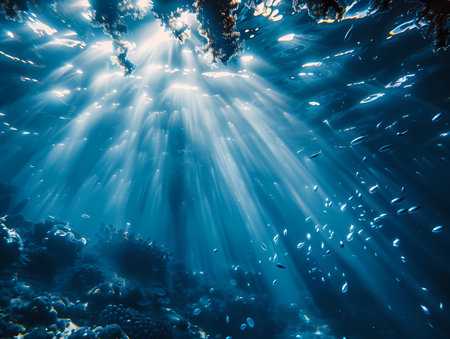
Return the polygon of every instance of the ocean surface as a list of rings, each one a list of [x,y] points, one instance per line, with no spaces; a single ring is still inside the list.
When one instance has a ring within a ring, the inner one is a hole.
[[[417,19],[414,4],[395,0],[388,11],[371,11],[369,2],[348,3],[341,19],[320,20],[304,6],[295,12],[290,1],[243,1],[232,8],[233,30],[240,35],[223,43],[203,27],[219,22],[212,12],[184,8],[179,0],[166,2],[128,1],[29,1],[27,9],[9,15],[5,10],[9,1],[0,1],[0,170],[1,263],[0,338],[366,338],[445,338],[450,336],[450,158],[449,51],[435,46],[426,21]],[[160,7],[175,3],[166,16]]]

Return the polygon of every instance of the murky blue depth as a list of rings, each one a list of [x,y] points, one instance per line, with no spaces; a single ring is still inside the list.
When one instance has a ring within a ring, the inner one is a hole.
[[[191,37],[182,44],[159,25],[150,11],[141,21],[128,19],[128,57],[136,67],[128,78],[114,60],[113,40],[89,22],[89,2],[60,1],[56,12],[35,10],[20,22],[3,19],[0,31],[0,166],[0,180],[16,187],[14,202],[29,199],[21,213],[27,219],[37,221],[50,218],[67,221],[73,229],[93,239],[102,222],[143,235],[163,245],[190,270],[203,273],[212,286],[224,282],[232,286],[238,282],[232,272],[238,269],[261,277],[258,284],[246,279],[247,288],[264,292],[279,309],[292,309],[294,325],[279,337],[404,337],[431,338],[449,336],[450,237],[449,86],[450,65],[447,50],[433,53],[430,41],[424,39],[415,27],[394,7],[390,13],[317,24],[305,13],[293,14],[289,2],[273,3],[283,17],[256,15],[255,9],[238,10],[239,31],[245,42],[244,51],[226,64],[212,65],[201,48],[205,40],[193,28]],[[244,332],[260,325],[251,318],[244,322]],[[201,305],[192,312],[200,317]]]

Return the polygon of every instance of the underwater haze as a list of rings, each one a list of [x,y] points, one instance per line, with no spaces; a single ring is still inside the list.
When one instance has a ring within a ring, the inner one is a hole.
[[[158,0],[0,0],[0,24],[0,338],[405,338],[446,338],[450,336],[450,181],[449,145],[450,136],[450,60],[447,48],[449,7],[447,0],[356,0],[240,0]]]

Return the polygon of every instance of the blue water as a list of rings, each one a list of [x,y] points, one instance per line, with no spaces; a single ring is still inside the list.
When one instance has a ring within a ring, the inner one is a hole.
[[[0,39],[0,181],[16,187],[13,202],[27,201],[21,213],[27,220],[63,220],[89,240],[94,239],[102,222],[141,235],[163,245],[191,271],[203,274],[211,286],[235,285],[237,272],[251,272],[259,278],[242,278],[248,289],[268,295],[276,310],[270,317],[282,318],[288,308],[292,318],[279,337],[386,337],[431,338],[448,336],[450,270],[449,233],[449,86],[450,64],[447,50],[433,51],[433,39],[424,38],[412,14],[405,14],[405,3],[395,3],[389,12],[365,16],[363,4],[338,22],[317,24],[304,10],[295,14],[289,1],[271,1],[264,11],[279,9],[279,14],[266,16],[241,4],[236,14],[243,49],[226,63],[212,63],[194,16],[184,17],[192,35],[182,43],[160,24],[150,9],[142,6],[141,18],[123,17],[128,30],[120,39],[127,48],[127,58],[135,67],[129,75],[119,66],[112,38],[104,28],[92,25],[92,9],[88,1],[65,1],[29,8],[20,21],[1,18]],[[252,328],[250,318],[242,334]]]

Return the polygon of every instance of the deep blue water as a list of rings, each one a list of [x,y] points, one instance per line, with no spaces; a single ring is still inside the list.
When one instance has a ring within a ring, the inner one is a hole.
[[[89,243],[95,243],[102,223],[149,238],[164,246],[188,271],[201,276],[207,286],[225,291],[223,299],[232,299],[242,292],[265,296],[267,304],[251,314],[231,321],[238,329],[243,322],[247,328],[230,330],[222,314],[236,312],[222,305],[219,313],[201,292],[196,300],[165,304],[211,335],[263,338],[257,328],[270,319],[281,326],[277,333],[265,332],[267,337],[432,338],[449,336],[450,251],[448,225],[450,220],[449,91],[450,62],[447,49],[434,52],[432,38],[424,38],[417,22],[400,26],[414,19],[414,13],[406,13],[409,4],[395,2],[390,11],[366,16],[351,8],[340,22],[318,24],[304,10],[296,14],[287,0],[265,8],[280,14],[258,15],[258,9],[241,6],[235,11],[243,50],[225,63],[211,63],[195,17],[185,16],[192,35],[182,43],[157,21],[150,9],[138,19],[123,17],[129,31],[120,37],[135,68],[127,77],[117,61],[112,38],[105,29],[91,24],[92,9],[88,1],[63,1],[50,6],[40,3],[22,14],[22,20],[1,19],[0,36],[0,180],[7,186],[0,194],[12,199],[4,221],[9,229],[18,228],[17,214],[34,223],[46,220],[64,223]],[[55,280],[39,286],[40,294],[60,288]],[[9,310],[6,300],[0,309]],[[150,264],[142,260],[143,271]]]

